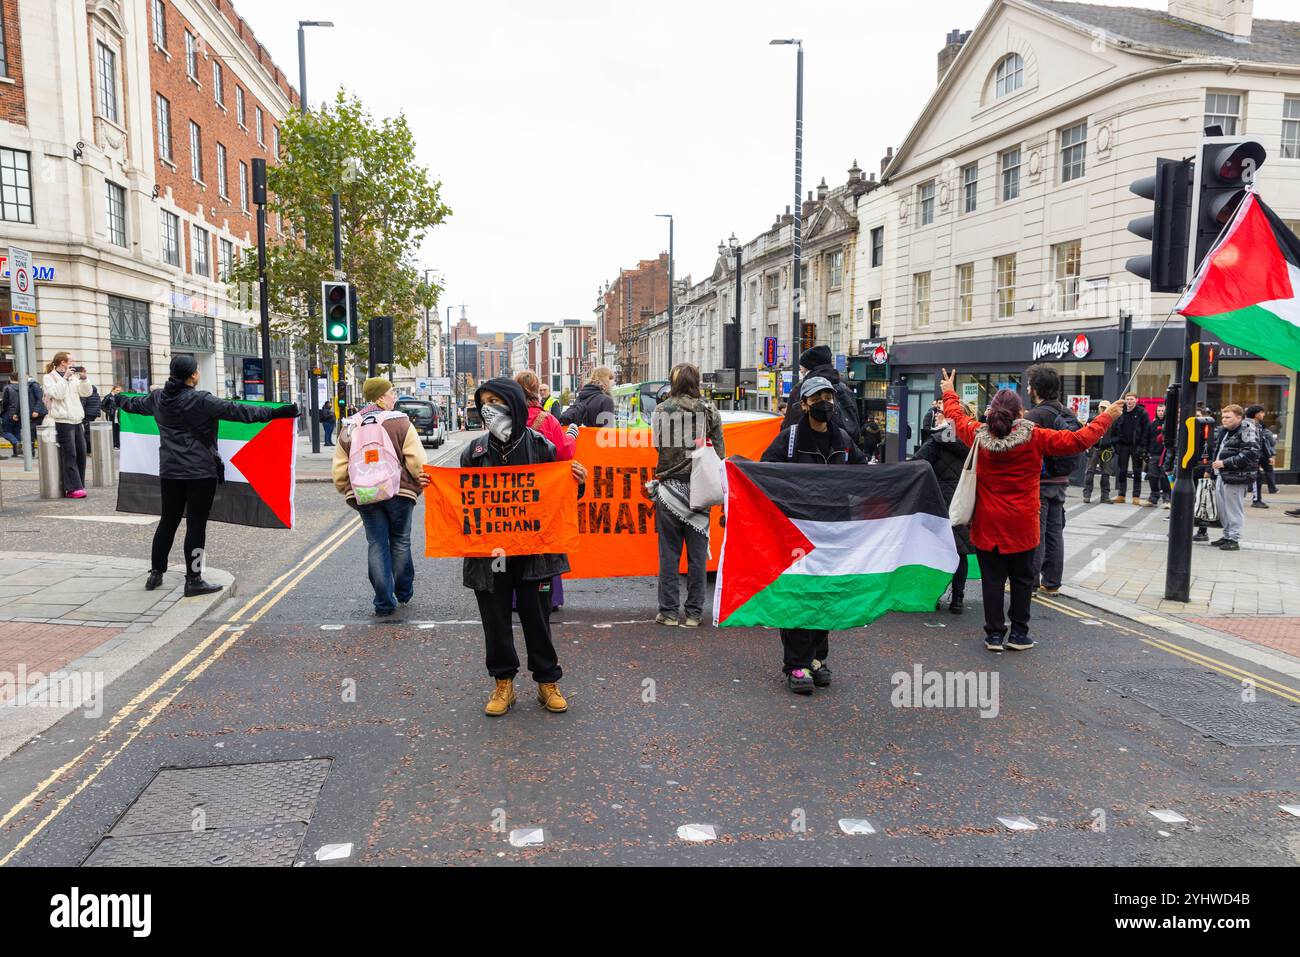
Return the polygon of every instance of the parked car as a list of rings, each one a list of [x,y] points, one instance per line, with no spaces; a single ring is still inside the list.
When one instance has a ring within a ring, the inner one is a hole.
[[[431,401],[410,397],[400,397],[397,404],[397,410],[405,413],[411,420],[423,445],[435,448],[441,447],[446,438],[445,416],[437,405]]]

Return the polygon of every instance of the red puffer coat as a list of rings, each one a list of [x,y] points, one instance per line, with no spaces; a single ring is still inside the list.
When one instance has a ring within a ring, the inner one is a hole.
[[[576,445],[576,440],[568,436],[566,431],[555,416],[542,410],[539,405],[529,405],[527,426],[539,432],[552,442],[556,450],[556,461],[573,459]]]
[[[968,447],[978,442],[976,501],[971,528],[971,541],[977,549],[1010,554],[1035,549],[1039,542],[1040,523],[1039,484],[1043,457],[1047,455],[1064,456],[1073,455],[1092,447],[1106,432],[1113,421],[1109,413],[1102,413],[1077,431],[1054,430],[1035,426],[1024,419],[1018,420],[1005,438],[998,439],[965,413],[955,393],[945,392],[943,396],[944,414],[954,424],[958,436]]]

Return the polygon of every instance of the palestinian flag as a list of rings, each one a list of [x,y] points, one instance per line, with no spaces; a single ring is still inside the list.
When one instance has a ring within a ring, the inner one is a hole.
[[[295,458],[295,419],[278,419],[263,423],[218,422],[218,451],[225,464],[224,482],[218,486],[209,520],[241,525],[272,528],[293,528],[294,516]],[[161,514],[161,494],[159,482],[159,427],[154,417],[120,412],[120,451],[117,511]],[[240,402],[249,405],[281,405],[277,403]]]
[[[957,566],[958,557],[945,503],[931,468],[925,461],[873,466],[835,466],[756,462],[730,459],[726,460],[726,530],[716,583],[715,624],[722,626],[757,626],[838,630],[868,624],[890,611],[932,612]]]
[[[1228,226],[1206,258],[1177,307],[1178,311],[1224,342],[1291,369],[1300,369],[1300,241],[1254,191],[1249,191]]]

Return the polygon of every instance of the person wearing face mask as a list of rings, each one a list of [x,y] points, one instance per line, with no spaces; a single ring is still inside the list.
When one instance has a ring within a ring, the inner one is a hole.
[[[297,406],[250,406],[223,400],[196,388],[200,377],[196,362],[190,355],[175,355],[170,361],[170,375],[164,387],[143,396],[117,396],[117,411],[154,417],[159,431],[159,478],[161,490],[161,516],[152,542],[151,569],[145,583],[146,590],[154,590],[162,583],[174,537],[183,516],[187,524],[183,547],[186,558],[185,597],[214,593],[223,586],[206,583],[202,577],[207,521],[218,485],[224,476],[224,465],[218,452],[217,435],[219,420],[256,424],[280,418],[294,418],[299,414]]]
[[[474,590],[485,634],[487,670],[496,683],[484,710],[488,716],[503,716],[516,701],[514,683],[520,664],[513,639],[511,605],[514,596],[527,651],[528,668],[538,687],[537,701],[551,713],[565,712],[568,706],[557,685],[563,674],[541,600],[540,585],[571,569],[566,554],[560,553],[463,559],[463,585]],[[463,451],[460,461],[461,468],[493,468],[556,462],[556,448],[545,436],[527,426],[528,408],[523,389],[512,379],[501,377],[488,380],[475,391],[474,402],[488,433],[474,439]],[[587,470],[577,461],[569,463],[581,496]]]
[[[802,416],[798,422],[784,428],[760,458],[765,462],[787,462],[817,464],[866,464],[866,458],[853,441],[846,429],[835,425],[832,421],[836,414],[836,385],[822,376],[809,376],[800,384],[799,393]],[[783,671],[789,691],[803,695],[812,694],[815,687],[828,687],[831,682],[831,672],[826,663],[829,651],[827,630],[781,628],[784,657]]]
[[[930,435],[911,458],[929,462],[938,482],[945,504],[950,507],[970,449],[956,435],[954,427],[941,410],[934,414]],[[952,614],[962,614],[964,610],[964,594],[968,578],[968,556],[974,552],[970,539],[970,530],[968,524],[952,528],[960,561],[953,576],[949,609]],[[964,404],[963,409],[968,416],[974,417],[974,408]]]
[[[337,490],[344,494],[347,504],[357,509],[365,529],[368,546],[368,573],[374,592],[374,613],[381,617],[393,614],[398,604],[410,603],[414,590],[414,565],[410,546],[411,524],[415,504],[429,479],[422,469],[426,461],[423,445],[409,418],[395,409],[398,397],[391,383],[386,378],[374,377],[364,381],[362,392],[365,404],[358,413],[342,422],[332,463],[333,479]],[[350,482],[349,469],[354,433],[367,421],[378,421],[402,465],[397,494],[387,499],[360,504]]]

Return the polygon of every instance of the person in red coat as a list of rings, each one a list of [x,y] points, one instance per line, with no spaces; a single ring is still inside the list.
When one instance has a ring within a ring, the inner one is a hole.
[[[966,414],[954,389],[955,370],[942,372],[943,413],[954,425],[958,438],[967,445],[977,447],[976,474],[976,503],[969,533],[980,563],[987,650],[1028,650],[1036,644],[1029,634],[1030,605],[1033,588],[1033,556],[1039,542],[1040,526],[1039,480],[1044,456],[1070,456],[1085,451],[1099,441],[1112,424],[1110,412],[1100,414],[1076,432],[1038,427],[1023,417],[1023,404],[1017,392],[1001,389],[990,402],[983,425]],[[1008,638],[1004,614],[1005,584],[1011,584],[1010,633]]]

